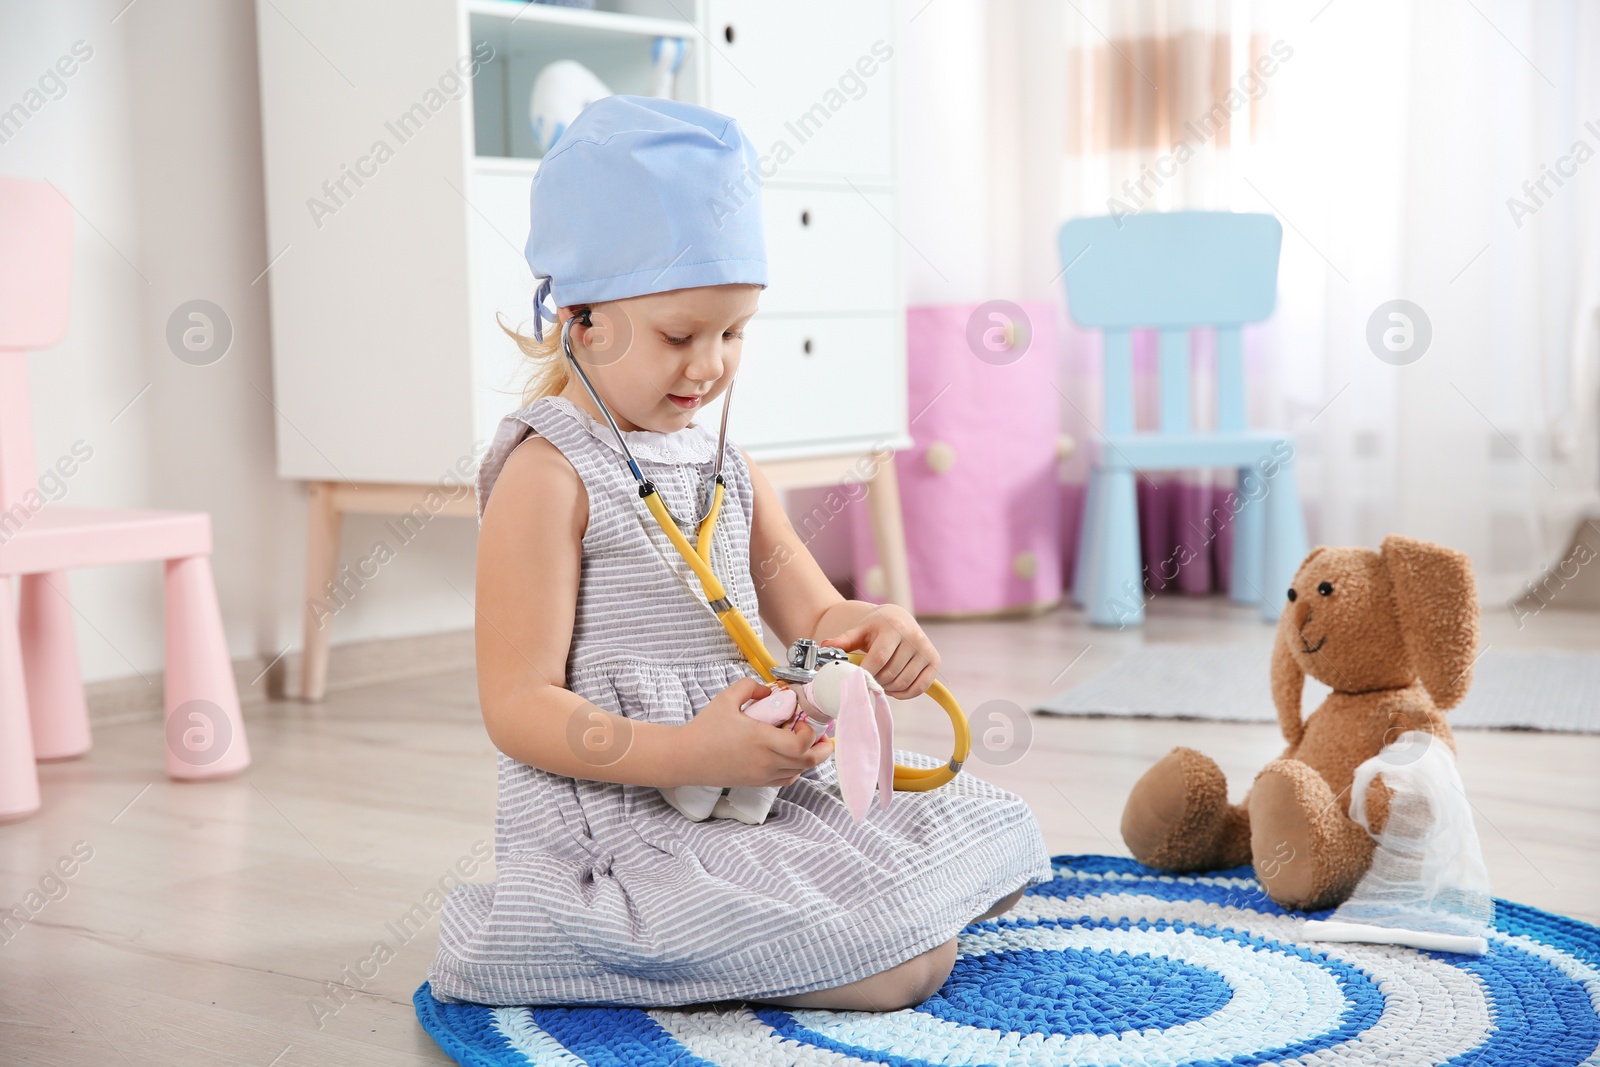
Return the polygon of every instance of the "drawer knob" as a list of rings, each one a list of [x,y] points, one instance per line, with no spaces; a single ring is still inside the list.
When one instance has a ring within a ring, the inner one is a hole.
[[[735,35],[734,27],[730,24],[726,24],[723,33],[726,42],[730,44],[734,43]]]
[[[936,474],[942,474],[948,471],[953,467],[955,460],[955,451],[949,443],[942,441],[933,441],[925,451],[924,459],[928,468]]]
[[[883,600],[887,598],[887,578],[883,567],[876,564],[866,569],[863,575],[863,582],[864,590],[869,597],[878,600]]]
[[[1015,555],[1012,562],[1012,571],[1015,576],[1024,580],[1031,580],[1038,574],[1038,559],[1032,551],[1024,550]]]
[[[812,354],[813,348],[813,341],[809,338],[803,339],[802,347],[803,353],[808,356]]]
[[[805,227],[809,227],[810,217],[809,210],[802,210],[800,217],[801,226]]]

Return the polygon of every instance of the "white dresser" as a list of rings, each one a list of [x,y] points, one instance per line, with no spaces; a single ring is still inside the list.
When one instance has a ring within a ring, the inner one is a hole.
[[[684,37],[690,46],[673,95],[737,117],[759,152],[771,283],[747,332],[728,431],[781,488],[865,479],[893,599],[909,607],[897,494],[885,451],[908,447],[903,303],[895,213],[895,49],[891,0],[821,0],[801,6],[749,0],[604,0],[596,11],[507,0],[257,0],[268,231],[279,476],[309,482],[312,497],[303,696],[320,697],[328,634],[312,605],[334,587],[340,517],[346,511],[409,512],[432,487],[470,479],[501,417],[518,406],[528,363],[495,319],[529,328],[534,281],[521,252],[528,233],[528,191],[538,160],[525,113],[533,78],[553,59],[576,58],[616,92],[650,93],[655,37]],[[436,514],[476,515],[472,497],[460,494],[427,506]],[[715,426],[720,400],[702,415]],[[737,210],[736,189],[722,203]]]

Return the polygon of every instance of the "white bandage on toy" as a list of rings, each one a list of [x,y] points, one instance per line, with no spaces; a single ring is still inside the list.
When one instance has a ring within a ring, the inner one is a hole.
[[[1383,832],[1371,834],[1376,843],[1370,868],[1348,898],[1327,920],[1306,921],[1304,940],[1396,944],[1421,949],[1482,955],[1487,951],[1486,935],[1494,913],[1489,881],[1472,815],[1452,753],[1445,742],[1424,731],[1408,731],[1355,769],[1351,790],[1350,818],[1372,831],[1366,808],[1367,789],[1377,774],[1393,792]]]

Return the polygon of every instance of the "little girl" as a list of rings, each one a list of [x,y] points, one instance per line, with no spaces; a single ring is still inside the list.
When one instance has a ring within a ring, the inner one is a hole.
[[[527,404],[503,420],[478,475],[477,656],[481,710],[499,762],[495,884],[461,884],[443,906],[439,950],[429,974],[433,995],[448,1003],[673,1006],[736,998],[794,1007],[893,1010],[919,1003],[941,987],[956,961],[956,933],[971,922],[999,915],[1052,873],[1040,829],[1024,800],[965,771],[938,789],[894,792],[890,806],[856,823],[841,798],[829,739],[775,728],[742,714],[741,706],[768,693],[706,603],[698,582],[642,501],[619,444],[559,347],[559,325],[587,309],[594,325],[572,329],[573,350],[641,467],[680,522],[702,515],[718,437],[695,413],[730,387],[740,363],[742,335],[767,279],[754,151],[731,118],[683,102],[613,95],[587,106],[542,161],[532,185],[528,262],[558,314],[522,345],[539,364]],[[905,610],[841,598],[809,555],[760,469],[730,442],[722,455],[726,493],[714,531],[710,565],[759,634],[764,621],[785,648],[800,636],[865,654],[862,664],[895,699],[922,694],[935,679],[940,657]],[[765,823],[690,819],[668,804],[661,786],[781,786]],[[757,599],[751,562],[781,561]],[[896,748],[896,761],[926,768],[944,761]],[[736,186],[750,194],[735,211],[712,210]]]

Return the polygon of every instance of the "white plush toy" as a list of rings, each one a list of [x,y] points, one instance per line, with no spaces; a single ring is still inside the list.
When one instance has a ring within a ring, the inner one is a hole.
[[[674,93],[676,78],[686,55],[688,42],[684,38],[666,37],[655,37],[652,46],[652,66],[653,70],[652,95],[658,98],[671,98]]]
[[[775,686],[771,694],[742,708],[745,714],[779,728],[794,729],[802,719],[808,720],[820,736],[834,736],[837,775],[844,802],[858,823],[864,818],[876,788],[880,808],[888,808],[894,787],[893,725],[886,694],[869,672],[853,663],[834,661],[817,668],[810,681]],[[711,817],[731,818],[751,824],[764,823],[780,788],[769,786],[723,787],[696,785],[661,789],[666,801],[694,822]]]
[[[588,68],[573,60],[559,60],[546,65],[535,78],[529,101],[529,119],[532,136],[541,153],[547,153],[575,117],[593,101],[611,95],[612,91]]]
[[[541,153],[548,153],[574,118],[593,101],[613,94],[611,89],[587,67],[575,60],[559,60],[546,65],[536,77],[529,97],[529,122],[533,140]],[[656,37],[651,45],[652,95],[667,99],[673,95],[676,79],[687,52],[687,41],[681,38]]]

